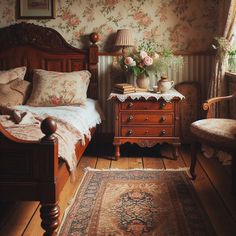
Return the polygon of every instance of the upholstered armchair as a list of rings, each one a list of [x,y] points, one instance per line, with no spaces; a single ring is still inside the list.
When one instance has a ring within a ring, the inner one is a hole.
[[[207,102],[203,104],[203,109],[207,111],[207,118],[193,122],[190,127],[192,137],[191,152],[191,161],[190,172],[192,179],[196,179],[195,168],[197,156],[197,152],[200,148],[200,144],[205,144],[217,149],[225,151],[231,154],[232,158],[232,189],[234,194],[236,194],[236,119],[214,118],[212,116],[212,111],[213,105],[217,103],[222,101],[231,100],[236,98],[236,92],[232,95],[223,97],[217,97],[207,100]]]

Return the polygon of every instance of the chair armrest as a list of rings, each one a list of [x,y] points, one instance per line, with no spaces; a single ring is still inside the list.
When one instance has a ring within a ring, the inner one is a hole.
[[[206,110],[207,112],[207,118],[211,118],[213,117],[212,113],[213,105],[219,102],[229,100],[236,98],[236,93],[233,94],[228,96],[216,97],[209,99],[204,103],[203,104],[203,110]]]

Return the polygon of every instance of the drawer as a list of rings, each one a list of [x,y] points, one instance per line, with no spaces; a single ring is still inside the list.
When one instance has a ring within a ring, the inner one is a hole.
[[[122,127],[121,128],[121,136],[130,137],[169,137],[173,136],[173,127],[168,126],[154,127],[146,127],[128,126],[124,126]]]
[[[159,124],[170,125],[174,123],[174,113],[169,113],[165,112],[159,113],[161,112],[152,112],[146,111],[145,114],[140,112],[121,112],[121,123],[124,125],[128,125],[139,124],[143,125],[148,124]]]
[[[158,101],[153,102],[149,101],[137,101],[139,102],[131,101],[133,102],[129,101],[131,102],[123,102],[121,105],[121,109],[124,110],[168,110],[172,111],[174,108],[174,103],[162,101]]]

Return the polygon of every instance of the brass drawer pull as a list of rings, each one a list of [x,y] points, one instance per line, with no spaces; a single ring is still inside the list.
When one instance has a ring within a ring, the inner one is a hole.
[[[165,116],[161,116],[160,121],[160,122],[164,122],[166,119],[166,117]]]
[[[165,129],[164,131],[163,129],[160,133],[160,136],[164,136],[166,133]]]
[[[146,116],[145,121],[148,121],[149,118],[147,117]]]
[[[129,103],[128,104],[128,108],[131,108],[133,105],[133,103],[131,102]]]
[[[162,109],[166,106],[166,102],[160,102],[160,109]]]
[[[146,135],[149,133],[147,129],[145,132],[145,136]]]
[[[133,131],[132,130],[128,130],[127,135],[129,136],[133,134]]]
[[[130,115],[127,120],[130,121],[134,119],[135,118],[131,115]]]

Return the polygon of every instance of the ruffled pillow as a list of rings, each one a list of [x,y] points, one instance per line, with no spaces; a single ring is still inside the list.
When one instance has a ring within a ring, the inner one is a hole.
[[[85,104],[87,97],[87,91],[91,76],[90,72],[85,70],[81,71],[77,71],[65,73],[52,71],[47,71],[39,69],[34,70],[33,81],[33,88],[32,93],[26,105],[35,106],[57,106],[64,105]]]
[[[17,79],[23,80],[26,72],[26,67],[22,66],[24,67],[19,67],[5,71],[0,71],[0,84],[5,84],[9,83],[9,82],[14,80]]]

